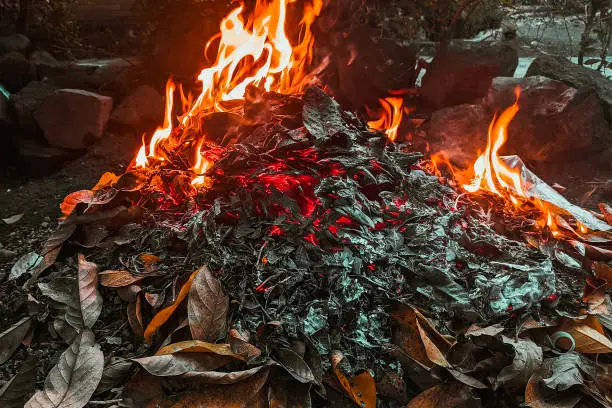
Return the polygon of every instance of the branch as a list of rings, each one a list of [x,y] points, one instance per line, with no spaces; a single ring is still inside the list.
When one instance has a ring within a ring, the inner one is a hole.
[[[483,0],[464,0],[456,11],[451,20],[447,28],[441,37],[440,41],[438,45],[438,53],[444,53],[447,49],[457,24],[464,10],[470,6],[474,5]]]

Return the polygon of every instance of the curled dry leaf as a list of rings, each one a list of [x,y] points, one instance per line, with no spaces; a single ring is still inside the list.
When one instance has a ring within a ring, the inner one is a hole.
[[[97,288],[98,280],[98,270],[97,265],[91,262],[87,261],[83,255],[79,253],[78,258],[78,280],[80,307],[84,327],[91,328],[98,318],[102,310],[103,300],[99,293]]]
[[[119,191],[115,189],[107,189],[105,190],[99,189],[95,191],[89,190],[81,190],[73,192],[66,196],[60,205],[60,209],[65,218],[71,215],[78,204],[86,204],[88,207],[92,205],[101,205],[106,204],[113,200]]]
[[[559,327],[558,331],[569,333],[573,338],[575,343],[575,350],[581,353],[589,354],[612,353],[612,342],[605,333],[601,325],[594,316],[590,315],[586,318],[581,320],[565,319]],[[567,338],[563,337],[556,343],[562,348],[567,349],[571,349],[571,341]]]
[[[15,263],[11,269],[9,276],[9,280],[14,280],[26,274],[32,273],[43,261],[43,257],[35,252],[30,252],[25,254]]]
[[[608,224],[612,225],[612,207],[609,205],[605,203],[601,203],[600,202],[599,207],[601,211],[604,216],[604,218]]]
[[[455,408],[461,406],[474,399],[471,393],[471,388],[463,384],[455,383],[445,384],[437,385],[424,391],[409,402],[406,408]]]
[[[241,356],[234,353],[228,344],[216,344],[195,340],[187,340],[189,341],[184,341],[167,345],[161,348],[155,355],[164,355],[177,353],[181,352],[186,353],[211,353],[243,359]]]
[[[195,270],[191,275],[188,280],[183,286],[180,291],[179,294],[173,304],[161,310],[156,314],[148,325],[144,333],[145,342],[150,343],[152,340],[154,335],[161,326],[167,321],[177,308],[188,295],[194,279],[199,270]]]
[[[29,331],[33,321],[31,317],[24,317],[0,334],[0,364],[5,363],[13,354],[22,342],[26,335]]]
[[[210,371],[202,372],[189,372],[180,377],[183,380],[189,380],[190,383],[207,384],[234,384],[249,378],[256,374],[269,369],[269,366],[264,365],[241,371],[227,372]]]
[[[293,350],[286,348],[281,348],[275,352],[277,361],[293,378],[302,383],[309,383],[314,382],[315,378],[313,372],[305,361]]]
[[[211,371],[227,365],[234,357],[207,352],[186,352],[180,353],[158,355],[134,359],[132,360],[137,363],[152,375],[165,377],[166,376],[178,376],[192,371],[199,372]]]
[[[606,281],[606,287],[611,290],[612,286],[612,267],[604,263],[600,262],[594,262],[593,268],[595,276],[599,279]]]
[[[95,191],[100,190],[107,187],[112,187],[112,185],[116,183],[120,178],[121,177],[116,175],[112,172],[105,172],[100,178],[96,185],[92,188],[92,191]]]
[[[36,364],[32,358],[28,358],[21,366],[18,373],[13,376],[0,390],[0,405],[4,408],[23,408],[27,396],[31,394],[35,389],[36,375]]]
[[[356,403],[358,407],[367,408],[376,408],[376,384],[373,378],[367,370],[353,377],[348,378],[341,372],[338,366],[344,357],[340,351],[333,351],[331,357],[332,370],[335,376],[342,389],[350,399]]]
[[[141,281],[144,277],[134,275],[128,271],[124,270],[108,270],[99,273],[99,280],[101,285],[105,287],[117,288],[122,287],[128,286],[137,282]]]
[[[94,393],[99,394],[109,390],[121,384],[125,380],[132,370],[134,363],[123,358],[113,357],[109,363],[104,367],[102,377]]]
[[[24,213],[20,213],[9,217],[7,218],[2,219],[2,221],[6,224],[10,225],[18,222],[24,215]]]
[[[543,360],[543,353],[542,348],[537,345],[532,341],[519,339],[516,341],[502,335],[502,340],[505,344],[509,344],[513,347],[515,354],[511,365],[506,366],[498,373],[494,383],[494,388],[501,386],[511,389],[522,389],[528,381],[534,371],[538,370]]]
[[[127,314],[128,322],[133,331],[136,336],[142,337],[144,334],[144,326],[142,318],[141,303],[141,298],[140,294],[136,294],[136,299],[128,304],[127,310]]]
[[[262,352],[260,349],[246,341],[238,331],[234,329],[231,329],[229,335],[229,344],[233,352],[240,356],[247,361],[250,361],[260,356]]]
[[[37,391],[26,404],[24,408],[81,408],[86,405],[101,380],[104,366],[104,355],[95,342],[94,334],[90,331],[84,331],[76,338],[67,350],[63,352],[56,365],[52,368],[47,377],[42,391]]]
[[[196,272],[189,294],[187,309],[190,328],[193,338],[197,340],[208,341],[214,341],[220,336],[225,333],[227,325],[227,314],[229,306],[229,297],[224,293],[219,281],[205,265]]]

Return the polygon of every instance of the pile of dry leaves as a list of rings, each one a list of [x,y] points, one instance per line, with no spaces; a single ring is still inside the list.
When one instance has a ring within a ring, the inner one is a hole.
[[[611,270],[603,248],[597,263],[532,225],[494,216],[500,199],[481,196],[477,202],[457,193],[445,180],[429,173],[421,155],[400,144],[389,143],[383,134],[371,131],[318,88],[310,88],[302,97],[264,94],[250,88],[245,104],[228,113],[216,113],[200,119],[209,136],[205,149],[212,164],[201,187],[194,187],[182,151],[168,152],[168,161],[146,169],[130,168],[124,175],[105,174],[95,188],[70,194],[61,205],[65,217],[39,253],[25,254],[14,266],[8,280],[22,283],[28,297],[19,315],[5,319],[13,324],[0,334],[0,372],[10,378],[0,391],[1,407],[76,407],[104,405],[122,407],[471,407],[527,405],[534,408],[608,406],[612,403]],[[172,137],[185,143],[191,136],[178,127]],[[500,221],[506,224],[504,235],[497,232]],[[595,249],[609,245],[600,238]]]

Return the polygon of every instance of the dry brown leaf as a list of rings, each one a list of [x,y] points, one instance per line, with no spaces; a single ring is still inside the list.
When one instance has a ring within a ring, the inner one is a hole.
[[[406,408],[455,408],[473,399],[470,387],[459,383],[452,383],[446,384],[437,385],[424,391],[409,402]]]
[[[541,369],[533,373],[528,382],[525,389],[525,405],[532,408],[572,408],[583,398],[580,392],[570,388],[562,391],[554,390],[549,389],[543,385],[542,380],[552,374],[547,364],[544,364]]]
[[[599,207],[605,219],[608,224],[612,225],[612,207],[605,203],[601,203],[600,202]]]
[[[206,384],[234,384],[249,378],[256,374],[257,374],[264,370],[269,370],[269,365],[262,365],[247,370],[230,372],[207,371],[203,372],[188,372],[181,376],[181,380],[188,381],[193,384],[205,385]]]
[[[281,348],[275,351],[275,357],[277,361],[293,378],[302,383],[311,383],[315,381],[314,375],[311,369],[299,354],[291,349],[285,348]]]
[[[134,283],[141,281],[145,277],[134,275],[128,271],[124,270],[107,270],[99,273],[100,285],[107,287],[116,288],[128,286]]]
[[[419,332],[422,343],[424,345],[427,356],[430,361],[439,366],[445,367],[449,367],[450,365],[443,354],[428,336],[424,329],[421,326],[419,319],[415,320],[417,328]]]
[[[84,327],[91,328],[97,320],[101,312],[103,304],[103,300],[97,289],[98,277],[98,270],[97,265],[86,260],[83,254],[78,254],[78,281],[80,305]]]
[[[24,215],[24,213],[20,213],[9,217],[7,218],[3,218],[2,220],[5,224],[10,225],[18,222]]]
[[[563,323],[559,326],[559,331],[563,331],[569,333],[573,338],[575,342],[575,350],[581,353],[589,354],[612,353],[612,341],[606,335],[601,325],[593,315],[589,315],[587,318],[580,320],[565,319]],[[567,349],[571,348],[571,342],[568,338],[561,337],[557,343],[561,347]]]
[[[141,297],[137,293],[136,299],[128,304],[127,310],[127,314],[128,322],[133,331],[135,335],[140,337],[144,335],[144,326],[142,318],[141,305]]]
[[[117,195],[118,191],[114,189],[104,190],[99,189],[95,191],[89,190],[82,190],[76,191],[66,196],[60,205],[60,209],[64,217],[64,219],[71,215],[78,204],[86,204],[88,207],[94,205],[101,205],[109,203]]]
[[[29,330],[32,324],[32,320],[31,317],[25,317],[11,326],[0,334],[0,364],[4,364],[14,353],[22,342]]]
[[[597,278],[606,281],[606,286],[608,289],[612,289],[612,267],[604,263],[600,262],[594,262],[593,267],[594,273]]]
[[[238,331],[234,329],[231,329],[229,335],[229,344],[232,351],[243,358],[247,361],[249,361],[260,356],[261,354],[261,350],[255,346],[246,341]]]
[[[601,284],[600,286],[592,289],[589,288],[589,292],[583,296],[583,302],[588,305],[588,313],[596,315],[609,315],[610,311],[608,308],[606,294],[606,284]]]
[[[134,359],[132,360],[139,364],[149,373],[156,376],[178,376],[190,372],[203,372],[215,370],[224,366],[233,360],[234,357],[207,352],[188,352],[184,353],[179,353],[158,355]]]
[[[144,273],[150,273],[154,272],[156,268],[156,264],[161,261],[161,258],[153,254],[143,253],[138,256],[138,259],[143,263],[144,267]]]
[[[227,325],[227,314],[229,306],[229,297],[224,293],[218,280],[206,266],[202,266],[197,272],[194,279],[189,293],[187,309],[190,328],[193,338],[197,340],[208,341],[215,341],[219,337],[225,333]]]
[[[243,359],[242,357],[234,353],[228,344],[216,344],[195,340],[189,340],[176,343],[170,344],[161,348],[155,355],[164,355],[182,352],[183,353],[211,353]]]
[[[107,187],[110,187],[120,179],[120,177],[116,175],[112,172],[105,172],[100,178],[96,185],[92,188],[92,191],[95,191],[100,190]]]
[[[101,379],[104,365],[104,355],[95,342],[93,333],[89,331],[83,331],[73,342],[67,350],[63,352],[57,363],[48,374],[42,391],[37,391],[26,404],[24,408],[81,408],[85,406],[93,394]]]
[[[113,357],[104,368],[102,377],[96,389],[95,394],[100,394],[118,386],[123,383],[132,370],[134,363],[121,357]]]
[[[36,375],[36,364],[32,358],[28,358],[21,366],[18,373],[13,376],[0,390],[0,406],[4,408],[23,408],[27,396],[31,394],[35,389]]]
[[[199,270],[195,270],[191,275],[188,280],[183,286],[180,291],[179,294],[173,304],[161,310],[156,314],[148,325],[144,333],[145,342],[150,343],[154,335],[161,326],[167,321],[177,308],[187,296],[190,290],[193,281],[196,275]]]
[[[348,378],[337,368],[343,357],[342,353],[338,351],[333,351],[331,357],[332,369],[341,387],[350,399],[356,403],[358,407],[367,408],[376,408],[376,384],[373,378],[367,370],[353,377]]]

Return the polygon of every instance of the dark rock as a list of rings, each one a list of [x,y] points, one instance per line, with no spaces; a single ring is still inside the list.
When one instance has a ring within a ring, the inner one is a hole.
[[[16,92],[32,81],[36,79],[36,70],[33,64],[26,59],[23,55],[18,52],[10,52],[0,58],[0,82],[9,92]]]
[[[57,90],[55,86],[47,82],[33,81],[17,93],[11,96],[17,119],[18,124],[25,134],[35,135],[40,133],[40,128],[34,118],[34,114],[43,101]]]
[[[29,175],[41,175],[50,173],[59,170],[66,161],[72,160],[79,156],[77,152],[58,148],[51,146],[40,144],[30,140],[25,140],[17,146],[19,164]]]
[[[606,117],[612,125],[612,81],[603,76],[599,72],[575,64],[563,57],[541,56],[535,59],[529,67],[526,73],[527,77],[540,75],[560,81],[574,88],[592,87],[604,106]]]
[[[501,43],[494,45],[487,45],[466,42],[452,44],[447,51],[436,56],[429,66],[422,80],[420,91],[424,101],[433,108],[439,108],[468,103],[474,103],[477,99],[486,95],[492,79],[498,76],[512,76],[518,64],[518,55],[516,49],[506,43]]]
[[[14,34],[12,35],[0,37],[0,55],[12,52],[18,52],[24,54],[27,50],[30,45],[30,40],[25,36],[21,34]]]
[[[521,88],[519,103],[520,110],[509,126],[508,142],[503,149],[505,153],[518,153],[524,160],[543,161],[574,160],[584,159],[587,152],[609,146],[611,140],[608,124],[594,89],[586,87],[578,89],[570,87],[563,83],[541,76],[536,76],[519,79],[502,77],[494,79],[485,101],[492,111],[500,112],[515,101],[514,90],[518,84]]]
[[[33,63],[37,70],[38,78],[43,79],[55,70],[60,64],[55,57],[46,51],[40,50],[35,50],[30,54],[29,59],[31,63]]]
[[[36,120],[43,132],[45,138],[51,146],[68,149],[84,149],[102,136],[103,131],[112,109],[112,98],[81,90],[69,89],[62,89],[57,91],[44,100],[35,113]]]
[[[110,119],[111,123],[127,126],[136,126],[151,123],[162,123],[165,106],[163,97],[156,89],[148,85],[141,85],[126,97],[114,110]]]
[[[442,152],[456,165],[462,168],[466,168],[470,166],[477,156],[478,152],[482,151],[486,145],[488,124],[492,118],[489,112],[483,105],[474,105],[464,104],[441,109],[433,113],[428,123],[427,140],[432,152]]]

